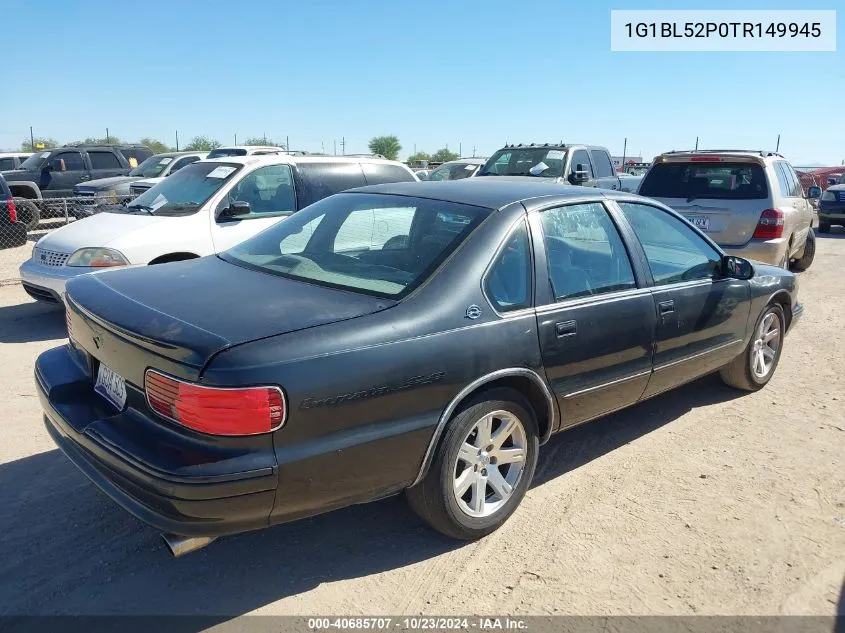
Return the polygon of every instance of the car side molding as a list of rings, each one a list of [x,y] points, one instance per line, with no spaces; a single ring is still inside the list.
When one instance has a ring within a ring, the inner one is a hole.
[[[522,367],[514,367],[497,370],[480,377],[470,383],[458,392],[441,414],[422,461],[418,474],[409,487],[417,485],[424,477],[430,466],[436,446],[443,432],[448,421],[461,401],[483,385],[500,379],[514,376],[527,378],[533,381],[542,392],[547,403],[549,421],[546,431],[540,439],[541,444],[545,442],[550,436],[557,420],[557,411],[554,398],[546,382],[536,371]]]

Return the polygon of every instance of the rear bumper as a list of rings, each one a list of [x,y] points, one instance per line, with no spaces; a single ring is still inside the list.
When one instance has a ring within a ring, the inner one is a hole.
[[[723,248],[728,254],[754,260],[773,265],[779,265],[787,251],[788,247],[788,242],[787,238],[779,238],[770,240],[754,239],[742,246],[724,246]]]
[[[254,447],[222,446],[218,438],[191,437],[167,428],[130,405],[122,412],[118,412],[96,394],[86,373],[73,358],[69,347],[65,346],[44,352],[36,361],[35,376],[47,430],[60,449],[87,477],[120,506],[144,522],[162,531],[187,536],[218,536],[267,527],[275,496],[278,480],[272,443],[268,440],[266,450],[256,451]]]

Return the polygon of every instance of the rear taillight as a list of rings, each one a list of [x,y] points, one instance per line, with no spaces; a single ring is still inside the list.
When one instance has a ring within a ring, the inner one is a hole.
[[[251,435],[269,432],[277,429],[283,424],[285,417],[285,401],[280,389],[276,387],[221,388],[201,386],[175,379],[153,370],[147,370],[145,377],[145,389],[148,402],[153,411],[186,427],[205,433],[219,435]]]
[[[772,239],[782,237],[784,224],[784,217],[783,212],[777,209],[767,209],[762,212],[755,231],[753,237],[760,239]]]
[[[13,196],[8,196],[6,201],[10,220],[12,223],[17,222],[18,218],[17,217],[17,213],[15,204]]]

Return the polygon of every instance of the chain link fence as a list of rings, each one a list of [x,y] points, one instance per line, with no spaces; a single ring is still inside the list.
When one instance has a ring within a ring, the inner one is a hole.
[[[18,267],[31,256],[33,245],[39,238],[53,230],[76,220],[105,210],[113,201],[103,201],[91,196],[76,197],[37,199],[14,198],[10,200],[0,200],[0,283],[17,280],[18,276]]]

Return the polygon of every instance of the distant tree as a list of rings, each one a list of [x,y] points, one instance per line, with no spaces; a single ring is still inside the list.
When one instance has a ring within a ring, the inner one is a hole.
[[[458,154],[445,148],[443,148],[434,153],[431,159],[434,162],[446,162],[456,160],[461,157]]]
[[[424,151],[420,151],[413,154],[408,157],[407,160],[408,163],[419,161],[431,161],[432,159],[431,155]]]
[[[149,147],[154,154],[158,154],[167,152],[174,151],[172,148],[158,140],[147,137],[139,139],[138,143],[145,146]]]
[[[214,139],[210,139],[204,136],[197,136],[192,139],[189,144],[184,147],[184,150],[189,151],[210,151],[221,146],[220,142]]]
[[[246,139],[243,144],[246,145],[263,146],[284,147],[284,143],[275,143],[272,139],[268,139],[262,136],[263,137],[251,137]]]
[[[369,143],[369,148],[372,153],[379,154],[390,160],[396,160],[402,148],[398,138],[394,135],[373,137]]]
[[[34,140],[34,148],[31,139],[25,139],[21,144],[21,151],[26,152],[30,152],[57,147],[60,144],[54,138],[36,137]]]
[[[92,145],[120,144],[122,141],[117,137],[109,134],[108,138],[104,137],[96,138],[98,137],[86,137],[82,143]]]

